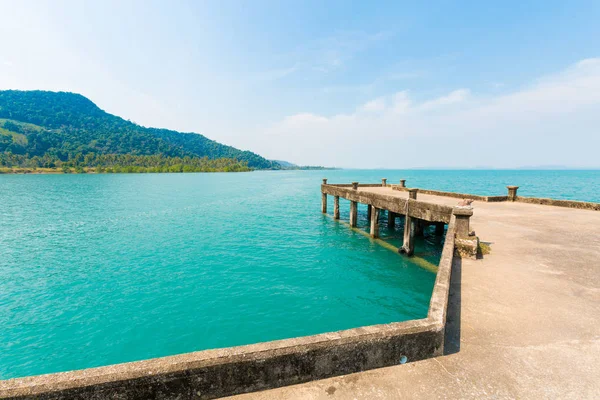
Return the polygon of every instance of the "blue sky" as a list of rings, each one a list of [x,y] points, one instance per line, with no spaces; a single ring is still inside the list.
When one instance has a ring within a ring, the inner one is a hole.
[[[600,22],[600,2],[594,1],[466,2],[390,2],[307,1],[299,2],[221,1],[0,1],[0,37],[0,89],[39,89],[73,91],[87,96],[105,110],[144,125],[197,132],[224,143],[256,152],[269,158],[305,164],[378,168],[562,165],[574,167],[600,167]]]

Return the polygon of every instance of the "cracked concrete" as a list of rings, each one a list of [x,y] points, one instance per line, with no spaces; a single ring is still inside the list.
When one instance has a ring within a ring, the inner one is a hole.
[[[522,203],[489,203],[474,201],[475,212],[470,224],[482,241],[491,244],[492,252],[481,260],[464,260],[454,263],[446,348],[450,354],[441,357],[266,391],[231,397],[236,400],[301,399],[453,399],[457,398],[534,399],[556,398],[567,399],[600,399],[600,271],[600,212]],[[418,194],[418,199],[446,205],[457,205],[458,199]],[[358,189],[391,194],[391,188],[370,187]],[[406,198],[407,192],[394,191],[397,196]]]

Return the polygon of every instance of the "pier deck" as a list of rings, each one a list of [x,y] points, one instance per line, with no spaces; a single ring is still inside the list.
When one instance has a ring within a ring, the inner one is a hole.
[[[490,203],[475,201],[471,226],[483,242],[491,242],[492,253],[479,260],[455,260],[451,286],[446,347],[446,355],[416,362],[266,391],[237,396],[235,400],[300,399],[371,399],[492,398],[499,399],[530,398],[534,399],[549,398],[591,399],[600,397],[600,232],[600,212],[542,205],[513,202]],[[418,199],[444,205],[456,205],[460,199],[419,194]],[[359,189],[390,194],[387,187]],[[390,195],[407,198],[407,192],[397,192]]]

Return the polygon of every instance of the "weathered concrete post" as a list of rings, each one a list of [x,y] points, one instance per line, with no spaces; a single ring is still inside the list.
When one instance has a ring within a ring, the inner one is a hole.
[[[388,219],[387,226],[388,224],[388,229],[394,229],[395,227],[395,220],[397,215],[393,212],[388,210],[387,212],[388,214]]]
[[[444,233],[445,228],[444,223],[438,222],[435,226],[435,235],[438,236],[442,236]]]
[[[454,217],[455,215],[455,221],[456,237],[468,237],[470,232],[469,222],[470,218],[473,214],[473,210],[472,207],[454,207],[453,212]]]
[[[402,247],[400,248],[400,252],[405,254],[409,256],[412,256],[414,252],[414,231],[412,219],[409,215],[405,215],[404,234]]]
[[[379,219],[380,209],[373,207],[372,210],[372,214],[370,222],[370,236],[373,238],[378,238],[379,236]]]
[[[402,179],[401,181],[400,179],[400,187],[404,187],[403,188],[407,186],[405,184],[406,180]]]
[[[351,201],[350,204],[350,226],[352,227],[356,227],[357,225],[357,202],[353,201]]]
[[[507,186],[508,192],[508,200],[511,201],[516,201],[517,195],[517,191],[519,187],[520,186]]]
[[[326,213],[327,211],[327,194],[326,194],[322,192],[322,213]],[[326,185],[327,183],[327,179],[325,178],[322,179],[323,185]]]
[[[340,219],[339,206],[339,196],[334,196],[334,219],[338,220]]]
[[[382,178],[382,187],[386,187],[387,185],[387,180],[386,178]]]
[[[357,190],[358,188],[358,182],[352,182],[352,189]]]
[[[370,223],[372,216],[372,207],[369,203],[369,205],[367,205],[367,219]]]
[[[418,189],[416,188],[410,188],[412,189],[408,189],[409,195],[409,199],[413,199],[416,200],[417,198]]]

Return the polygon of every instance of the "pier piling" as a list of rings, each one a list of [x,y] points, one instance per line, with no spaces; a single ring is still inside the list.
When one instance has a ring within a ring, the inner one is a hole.
[[[323,193],[322,194],[322,213],[326,213],[327,211],[327,194]]]
[[[355,201],[351,201],[350,204],[350,226],[352,227],[356,227],[357,225],[357,202]]]
[[[404,231],[403,244],[401,248],[400,247],[400,252],[405,254],[409,256],[412,256],[414,252],[414,225],[412,219],[409,215],[406,215],[405,218]]]
[[[334,219],[338,220],[340,219],[339,206],[339,196],[334,196]]]
[[[377,207],[372,207],[372,213],[370,223],[370,234],[372,238],[378,238],[379,236],[379,219],[380,209],[376,208]]]

